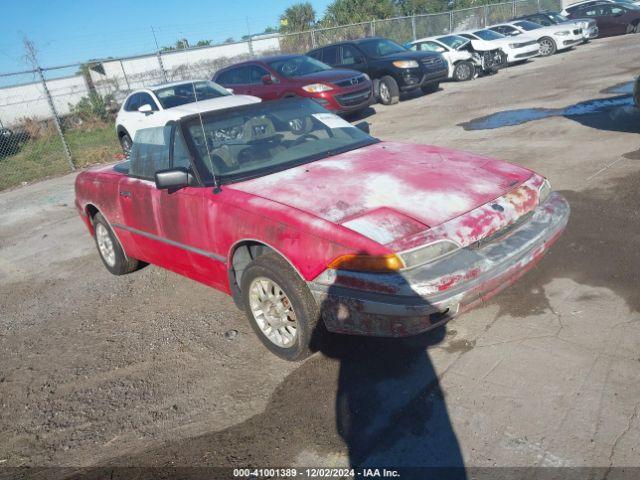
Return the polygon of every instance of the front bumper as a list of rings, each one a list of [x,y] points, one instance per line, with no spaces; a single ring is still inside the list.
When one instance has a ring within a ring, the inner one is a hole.
[[[582,32],[579,37],[571,37],[563,39],[556,39],[557,46],[557,50],[561,50],[565,49],[570,48],[583,42],[584,38],[582,36]]]
[[[416,89],[427,85],[444,81],[449,77],[449,70],[447,62],[443,61],[437,70],[417,69],[403,69],[397,77],[398,84],[401,91],[404,92]]]
[[[455,316],[480,304],[514,282],[537,263],[560,235],[567,224],[570,208],[565,199],[557,193],[552,193],[544,204],[537,207],[526,219],[495,239],[475,248],[463,248],[441,260],[395,274],[380,274],[327,270],[308,285],[321,310],[327,329],[333,332],[388,337],[399,337],[415,335],[439,326]]]
[[[507,55],[507,63],[519,62],[535,57],[539,55],[539,46],[537,42],[535,44],[524,47],[517,48],[513,49],[511,48],[506,51]]]
[[[587,28],[582,31],[583,35],[583,39],[587,40],[597,38],[599,34],[599,30],[597,26],[592,26],[594,27]]]

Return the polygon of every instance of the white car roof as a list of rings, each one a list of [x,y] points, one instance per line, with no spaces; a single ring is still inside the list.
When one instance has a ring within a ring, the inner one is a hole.
[[[170,119],[177,120],[193,114],[209,112],[229,108],[261,102],[261,98],[247,95],[227,95],[211,99],[188,103],[164,110],[165,113]]]
[[[159,84],[154,85],[143,88],[139,90],[156,90],[161,88],[170,87],[181,85],[191,84],[195,82],[206,82],[211,80],[205,79],[194,79],[188,80],[177,81]]]

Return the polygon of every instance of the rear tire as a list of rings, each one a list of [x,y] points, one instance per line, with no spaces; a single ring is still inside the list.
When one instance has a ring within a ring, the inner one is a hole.
[[[399,102],[399,89],[398,85],[396,81],[393,77],[389,76],[383,76],[380,80],[378,86],[378,98],[380,102],[384,105],[390,105],[395,104]]]
[[[320,318],[320,310],[308,287],[287,261],[274,252],[260,256],[251,262],[243,272],[241,282],[241,292],[245,313],[254,331],[265,347],[280,358],[290,361],[302,360],[311,354],[311,342],[321,330],[322,325],[318,325]]]
[[[466,61],[462,61],[455,64],[453,74],[453,78],[457,81],[466,81],[470,80],[474,78],[475,72],[475,66],[470,62]]]
[[[100,257],[108,271],[114,275],[123,275],[135,271],[141,265],[139,261],[128,257],[125,253],[120,243],[108,223],[99,212],[93,218],[94,236]]]
[[[540,56],[546,57],[555,54],[557,50],[557,46],[555,42],[552,38],[548,37],[544,37],[539,40],[539,50]]]

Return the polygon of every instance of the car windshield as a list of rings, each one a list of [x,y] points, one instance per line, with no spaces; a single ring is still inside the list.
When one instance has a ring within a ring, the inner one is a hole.
[[[522,21],[514,22],[514,26],[515,25],[523,29],[523,30],[530,31],[541,28],[543,27],[539,24],[529,21],[523,20],[525,21]]]
[[[328,112],[312,100],[291,98],[265,103],[252,104],[209,113],[201,117],[195,116],[183,122],[183,128],[187,141],[194,153],[199,171],[204,182],[211,185],[215,179],[220,183],[227,183],[269,174],[286,168],[320,159],[377,142],[376,140],[340,117]]]
[[[359,45],[369,57],[378,58],[398,53],[406,52],[407,50],[398,44],[390,40],[384,39],[372,39],[364,42],[360,42]]]
[[[473,34],[483,40],[487,40],[487,41],[505,38],[505,36],[497,32],[491,30],[485,29],[481,30],[480,30],[473,32]]]
[[[440,37],[436,39],[441,42],[454,49],[456,49],[464,45],[469,42],[469,39],[460,36],[454,35],[449,35],[447,36]]]
[[[274,70],[281,75],[288,78],[303,76],[331,69],[330,66],[311,57],[302,55],[298,56],[285,58],[268,62],[268,65]]]
[[[156,89],[153,91],[164,109],[170,108],[198,101],[206,100],[223,96],[230,95],[229,91],[217,84],[209,81],[197,81],[178,84]]]

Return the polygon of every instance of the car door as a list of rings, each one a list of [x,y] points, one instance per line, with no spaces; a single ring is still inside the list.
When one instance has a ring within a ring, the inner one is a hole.
[[[630,18],[633,16],[631,11],[626,8],[619,5],[613,5],[607,6],[610,13],[610,19],[612,26],[612,30],[617,34],[626,34],[628,26],[631,22],[633,18]]]
[[[334,67],[338,66],[339,62],[339,51],[340,45],[332,45],[326,47],[322,49],[322,62],[331,66]]]
[[[242,66],[233,67],[226,70],[215,77],[215,82],[233,90],[233,93],[238,94],[249,94],[251,87],[249,79],[249,68],[245,65],[240,65]]]
[[[575,16],[580,17],[591,18],[595,19],[601,36],[605,36],[615,34],[615,29],[609,17],[609,9],[602,5],[595,5],[577,11]]]

